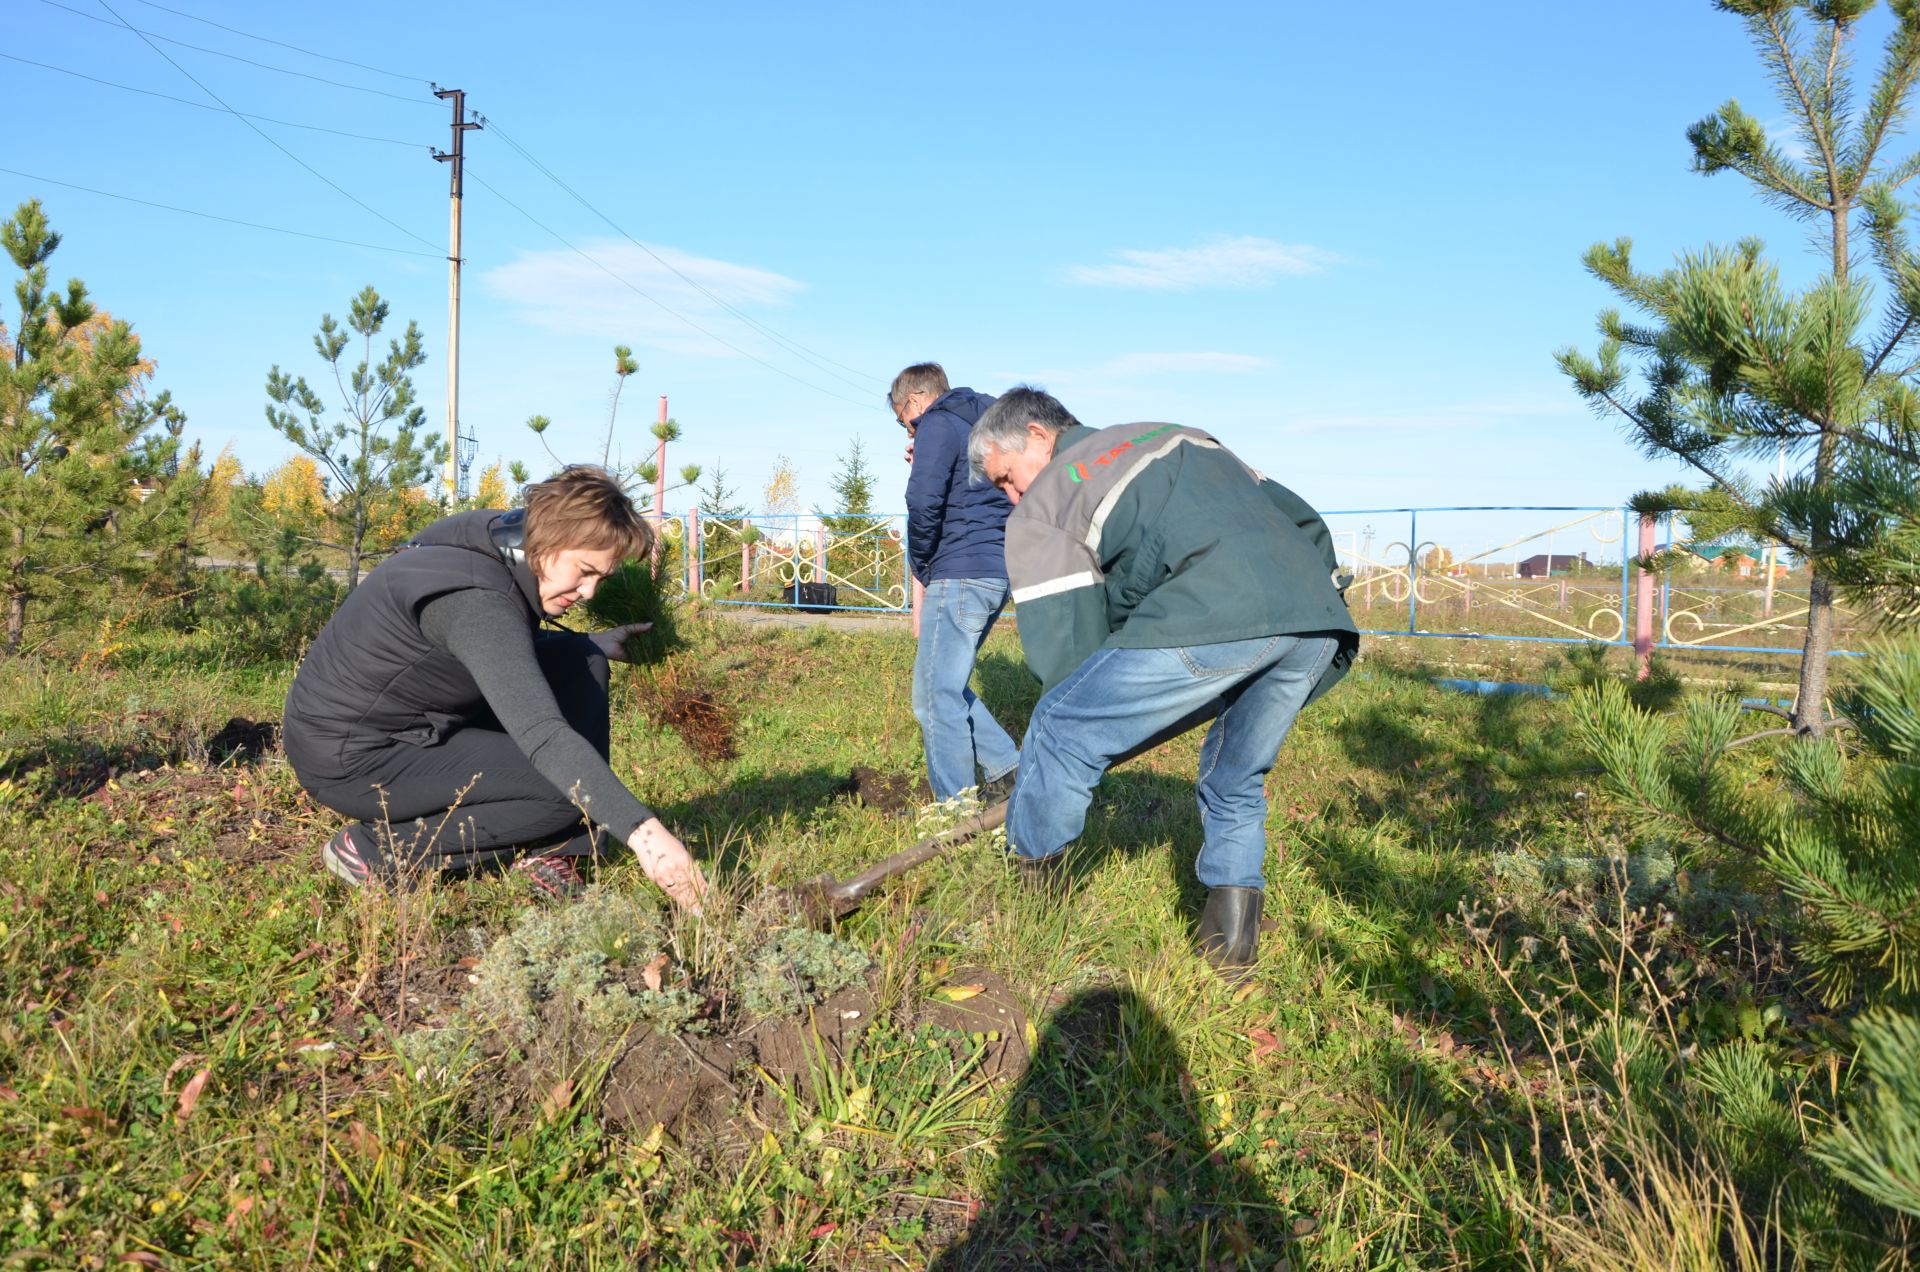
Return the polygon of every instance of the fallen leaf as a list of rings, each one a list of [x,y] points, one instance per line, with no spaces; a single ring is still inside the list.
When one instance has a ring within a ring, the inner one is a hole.
[[[225,1222],[225,1226],[229,1229],[237,1228],[246,1215],[252,1212],[255,1205],[255,1199],[251,1196],[241,1196],[235,1201]]]
[[[382,1148],[379,1138],[365,1126],[363,1122],[355,1119],[348,1127],[347,1137],[352,1147],[362,1158],[370,1161],[375,1160],[381,1155]]]
[[[826,1236],[837,1230],[838,1224],[834,1222],[826,1222],[818,1225],[809,1231],[809,1239],[817,1240]]]
[[[210,1076],[210,1068],[202,1067],[183,1087],[175,1113],[175,1119],[178,1124],[183,1124],[190,1118]]]
[[[657,992],[662,988],[662,972],[668,964],[669,960],[668,955],[662,953],[655,957],[642,971],[642,977],[648,989]]]
[[[985,985],[981,983],[942,986],[934,992],[933,996],[951,1002],[961,1002],[966,1001],[985,992]]]
[[[1257,1027],[1248,1031],[1248,1037],[1256,1044],[1252,1055],[1256,1061],[1261,1060],[1278,1049],[1281,1045],[1278,1037],[1269,1029]]]
[[[20,1099],[21,1097],[19,1092],[10,1086],[0,1085],[0,1100],[13,1101]]]
[[[1231,1000],[1235,1005],[1245,1001],[1260,989],[1258,981],[1251,981],[1235,992]]]
[[[543,1119],[552,1122],[571,1105],[574,1093],[574,1084],[571,1079],[563,1078],[553,1086],[543,1101],[541,1108]]]

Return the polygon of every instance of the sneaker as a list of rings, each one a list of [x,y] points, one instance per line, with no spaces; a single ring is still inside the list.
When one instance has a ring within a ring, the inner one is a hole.
[[[1013,792],[1018,772],[1017,768],[1009,770],[1001,776],[981,784],[978,790],[978,797],[983,807],[990,807],[1010,800]]]
[[[326,868],[349,886],[357,888],[365,884],[370,877],[371,871],[363,860],[350,832],[350,827],[343,830],[327,841],[322,850],[322,861]]]
[[[530,855],[513,862],[512,870],[524,878],[537,892],[554,901],[565,901],[579,897],[586,892],[586,883],[569,857],[555,855]]]

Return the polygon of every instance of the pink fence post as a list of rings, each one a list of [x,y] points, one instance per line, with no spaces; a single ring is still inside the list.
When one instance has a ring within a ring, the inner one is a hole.
[[[1637,679],[1644,680],[1650,676],[1650,660],[1653,643],[1653,599],[1654,581],[1652,572],[1643,563],[1655,552],[1656,534],[1655,518],[1649,514],[1641,514],[1639,529],[1639,555],[1642,562],[1635,590],[1635,626],[1634,647],[1638,663]]]
[[[827,580],[827,553],[826,530],[823,526],[816,528],[814,550],[816,581],[823,583]]]
[[[752,542],[743,541],[741,545],[741,577],[738,589],[744,594],[750,590],[752,565]]]

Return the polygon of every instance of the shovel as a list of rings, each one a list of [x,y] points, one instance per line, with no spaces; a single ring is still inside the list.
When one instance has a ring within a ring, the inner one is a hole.
[[[1004,800],[954,825],[870,866],[843,882],[826,873],[790,889],[793,900],[810,921],[818,926],[853,912],[878,885],[919,865],[958,844],[967,842],[1004,824],[1008,806]]]

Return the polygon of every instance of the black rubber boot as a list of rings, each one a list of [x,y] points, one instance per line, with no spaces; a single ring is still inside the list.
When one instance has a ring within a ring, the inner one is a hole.
[[[1064,850],[1047,857],[1031,858],[1017,853],[1013,854],[1018,876],[1024,889],[1031,894],[1053,898],[1064,896],[1070,890],[1071,877],[1066,867],[1068,853]]]
[[[1198,952],[1208,959],[1230,984],[1239,984],[1249,974],[1256,957],[1264,891],[1254,888],[1228,886],[1210,889],[1197,926],[1196,941]]]

